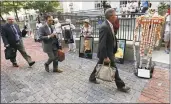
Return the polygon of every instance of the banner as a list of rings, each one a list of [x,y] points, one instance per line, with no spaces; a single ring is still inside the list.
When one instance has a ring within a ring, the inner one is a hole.
[[[92,37],[88,37],[80,36],[79,50],[79,57],[85,58],[92,59],[93,53],[93,48],[94,38]]]
[[[126,45],[126,39],[117,39],[117,43],[118,47],[117,52],[115,55],[116,62],[123,64],[124,62],[124,57]]]

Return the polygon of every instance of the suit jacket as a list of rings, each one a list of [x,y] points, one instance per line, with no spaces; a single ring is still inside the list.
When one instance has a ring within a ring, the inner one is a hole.
[[[115,35],[113,35],[112,30],[107,20],[103,22],[99,30],[99,39],[98,52],[97,54],[98,58],[103,59],[109,57],[113,57],[114,55],[117,51],[117,40]],[[114,41],[116,45],[114,47]]]
[[[10,46],[15,47],[16,46],[16,42],[15,35],[10,25],[10,24],[7,23],[3,25],[2,28],[2,39],[5,46],[9,44]],[[20,39],[22,39],[22,34],[18,25],[16,24],[14,24],[15,27],[19,35]]]
[[[57,50],[62,48],[61,47],[59,44],[58,38],[54,37],[55,38],[48,38],[48,34],[49,36],[51,34],[49,29],[47,25],[46,24],[44,25],[43,26],[39,28],[40,37],[39,37],[41,41],[42,39],[42,43],[43,51],[47,53],[48,52],[53,52],[53,50]]]

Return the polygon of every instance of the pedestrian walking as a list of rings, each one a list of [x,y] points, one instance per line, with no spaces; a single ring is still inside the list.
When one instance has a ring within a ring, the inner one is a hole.
[[[41,21],[39,19],[36,24],[36,33],[35,31],[34,38],[35,42],[40,41],[39,36],[40,38],[39,29],[42,25]]]
[[[125,84],[121,79],[119,75],[118,69],[117,68],[115,64],[114,57],[114,55],[117,51],[117,41],[116,37],[114,33],[113,25],[112,25],[115,21],[116,17],[115,10],[111,8],[110,8],[105,11],[105,17],[106,19],[102,24],[99,30],[99,40],[98,51],[97,55],[99,59],[99,60],[92,73],[90,76],[89,81],[96,84],[99,84],[99,82],[97,82],[96,77],[96,70],[97,72],[96,68],[98,64],[103,64],[103,62],[106,63],[111,63],[111,66],[116,68],[115,78],[115,82],[118,89],[119,90],[123,92],[127,92],[131,89],[129,87],[125,86]]]
[[[25,59],[28,63],[30,67],[31,66],[36,62],[34,61],[32,61],[31,57],[27,54],[24,46],[22,38],[22,34],[18,25],[14,23],[14,17],[11,16],[7,18],[7,23],[2,26],[2,39],[5,47],[8,48],[13,48],[15,50],[14,55],[15,57],[10,59],[10,60],[12,63],[14,67],[19,67],[18,63],[17,65],[16,57],[17,49]]]
[[[51,15],[47,15],[45,19],[46,19],[46,23],[41,27],[39,29],[40,36],[40,40],[42,40],[42,44],[43,50],[46,54],[47,52],[48,57],[49,57],[48,61],[44,64],[45,68],[46,71],[49,72],[49,66],[53,61],[53,72],[61,73],[63,71],[59,69],[58,66],[58,55],[57,57],[58,50],[60,50],[63,48],[59,45],[58,41],[57,34],[56,34],[53,32],[54,30],[53,26],[52,28],[53,21],[54,21],[52,16]]]

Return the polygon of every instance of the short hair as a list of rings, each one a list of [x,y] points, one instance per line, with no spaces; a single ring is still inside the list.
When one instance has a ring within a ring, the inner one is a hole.
[[[47,19],[51,17],[51,15],[46,15],[45,18],[45,20],[49,20]]]
[[[115,14],[115,10],[112,8],[108,8],[107,10],[106,8],[105,14],[105,18],[108,19],[113,15],[114,12]]]
[[[8,15],[7,20],[11,18],[14,19],[15,19],[14,16],[9,16]]]

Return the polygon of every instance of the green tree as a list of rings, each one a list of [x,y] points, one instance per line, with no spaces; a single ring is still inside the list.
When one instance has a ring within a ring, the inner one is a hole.
[[[7,4],[6,3],[1,1],[0,4],[0,8],[1,12],[0,10],[1,14],[0,12],[0,18],[4,21],[5,21],[2,15],[5,14],[9,14],[10,10],[11,12],[12,10],[11,6],[7,6]]]
[[[43,14],[44,13],[53,12],[57,11],[57,10],[59,6],[60,5],[58,1],[29,1],[25,4],[24,9],[31,9],[38,10],[40,14],[41,12]]]
[[[1,5],[2,11],[1,9],[2,12],[0,13],[9,14],[10,11],[13,11],[15,14],[17,22],[18,20],[19,22],[18,14],[18,10],[19,10],[24,6],[24,2],[22,1],[3,1],[1,2],[2,6]]]
[[[160,2],[159,6],[158,7],[158,14],[163,16],[164,15],[165,15],[168,9],[168,4],[164,2]]]

